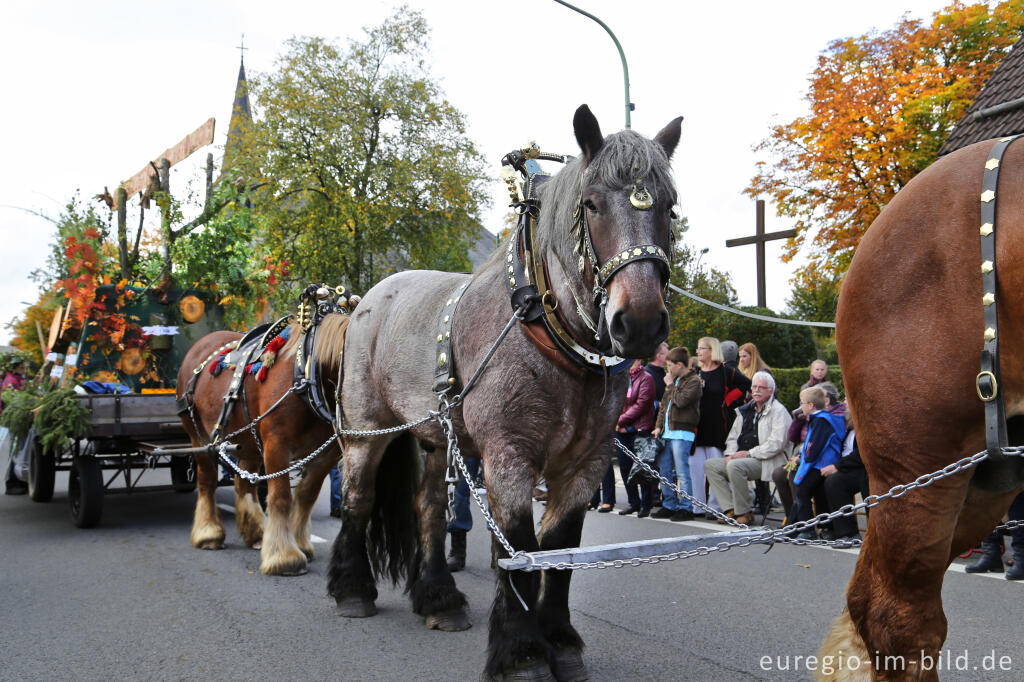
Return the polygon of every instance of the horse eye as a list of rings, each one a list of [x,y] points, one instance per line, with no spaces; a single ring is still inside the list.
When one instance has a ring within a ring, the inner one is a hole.
[[[594,202],[590,199],[585,199],[583,202],[583,206],[588,210],[597,212],[597,208]]]

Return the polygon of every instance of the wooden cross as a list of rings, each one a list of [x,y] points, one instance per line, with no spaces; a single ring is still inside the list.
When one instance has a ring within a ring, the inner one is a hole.
[[[726,247],[733,247],[751,244],[756,244],[757,286],[758,307],[766,308],[765,253],[765,242],[773,240],[792,238],[796,236],[796,230],[785,230],[765,234],[765,201],[758,199],[756,203],[756,231],[754,236],[726,240]]]

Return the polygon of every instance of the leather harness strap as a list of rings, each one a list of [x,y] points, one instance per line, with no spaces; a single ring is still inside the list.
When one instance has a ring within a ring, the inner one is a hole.
[[[996,300],[997,283],[996,270],[996,200],[1000,168],[1003,156],[1008,146],[1022,136],[1018,135],[999,139],[992,148],[985,165],[980,202],[980,235],[982,262],[981,267],[983,289],[984,333],[984,345],[981,354],[980,371],[976,380],[977,394],[984,404],[986,429],[986,447],[990,460],[1004,460],[1002,449],[1008,445],[1004,398],[999,390],[1000,376],[998,350],[998,318]]]
[[[539,322],[523,323],[522,328],[527,337],[531,340],[544,357],[563,370],[575,376],[583,376],[585,371],[583,367],[571,361],[561,348],[557,346],[545,326]]]
[[[436,340],[437,344],[434,391],[442,394],[456,383],[454,358],[452,352],[451,334],[454,322],[455,312],[462,297],[472,280],[467,280],[452,292],[447,299],[441,314]]]

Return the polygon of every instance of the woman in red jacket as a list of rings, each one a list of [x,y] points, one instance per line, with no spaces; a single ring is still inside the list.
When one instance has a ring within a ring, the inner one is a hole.
[[[654,406],[656,391],[653,377],[645,371],[640,360],[636,360],[630,368],[630,382],[625,403],[617,424],[615,438],[632,452],[637,436],[650,437],[654,426]],[[640,518],[649,516],[651,508],[651,486],[628,483],[628,476],[634,461],[616,446],[616,454],[623,483],[626,489],[629,507],[618,511],[620,515],[637,513]]]

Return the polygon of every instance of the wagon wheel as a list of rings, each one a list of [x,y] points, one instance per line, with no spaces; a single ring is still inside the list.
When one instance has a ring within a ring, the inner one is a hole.
[[[101,468],[95,457],[90,455],[83,455],[76,457],[70,472],[69,483],[69,497],[71,516],[75,525],[80,528],[96,527],[102,514],[104,488]]]
[[[44,453],[41,445],[38,440],[34,440],[29,458],[28,487],[30,498],[36,502],[46,502],[51,500],[53,496],[56,466],[54,455]]]
[[[170,470],[172,482],[175,492],[182,493],[186,493],[194,491],[196,487],[196,471],[194,458],[190,455],[186,456],[172,456],[170,462]]]

